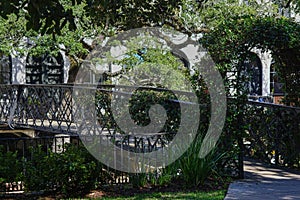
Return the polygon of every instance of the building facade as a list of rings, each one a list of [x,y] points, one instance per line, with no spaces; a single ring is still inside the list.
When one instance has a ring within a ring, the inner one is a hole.
[[[0,84],[58,84],[67,83],[68,79],[68,74],[70,66],[69,60],[62,50],[57,56],[47,55],[40,56],[20,55],[15,52],[9,55],[0,55]]]

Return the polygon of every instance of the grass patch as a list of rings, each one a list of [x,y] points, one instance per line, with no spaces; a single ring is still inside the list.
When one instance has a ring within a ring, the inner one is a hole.
[[[167,192],[163,193],[163,192],[154,193],[142,194],[138,194],[134,196],[128,197],[103,197],[99,199],[109,200],[111,199],[118,200],[125,200],[123,199],[130,200],[137,200],[141,199],[146,200],[168,199],[194,199],[213,200],[223,200],[225,197],[226,190],[216,190],[218,191],[213,191],[205,192],[201,191],[197,192],[198,191],[190,192]]]

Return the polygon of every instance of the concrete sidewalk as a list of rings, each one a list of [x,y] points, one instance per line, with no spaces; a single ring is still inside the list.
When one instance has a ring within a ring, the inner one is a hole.
[[[269,166],[253,161],[244,161],[245,179],[231,183],[228,190],[225,200],[276,200],[280,199],[285,200],[291,200],[300,199],[300,172],[278,168],[273,166]]]

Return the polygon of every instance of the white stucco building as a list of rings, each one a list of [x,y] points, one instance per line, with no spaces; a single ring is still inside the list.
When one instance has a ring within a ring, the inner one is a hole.
[[[265,52],[260,49],[254,48],[252,51],[256,58],[248,62],[248,69],[252,72],[250,80],[248,84],[249,90],[249,94],[250,98],[257,100],[267,101],[271,101],[275,103],[279,103],[280,98],[284,95],[283,87],[283,83],[278,80],[277,74],[273,64],[274,61],[270,52]],[[296,22],[300,23],[300,15],[294,12],[295,5],[291,5],[286,8],[282,6],[278,8],[278,13],[286,17],[295,19]],[[260,4],[264,3],[264,5],[271,7],[274,1],[270,0],[256,0]],[[247,3],[247,0],[240,0],[240,3]]]
[[[70,66],[69,59],[65,55],[62,50],[57,56],[45,55],[37,57],[33,57],[29,55],[21,55],[16,52],[12,52],[9,56],[5,55],[0,55],[0,84],[54,84],[67,83],[68,79],[68,74]]]

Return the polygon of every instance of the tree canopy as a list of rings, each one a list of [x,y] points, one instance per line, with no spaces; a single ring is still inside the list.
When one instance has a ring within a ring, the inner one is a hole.
[[[148,26],[170,26],[181,32],[189,34],[207,32],[226,19],[237,17],[241,15],[259,15],[263,16],[270,15],[274,16],[279,8],[289,8],[293,6],[297,10],[299,2],[296,0],[277,0],[273,2],[276,4],[258,3],[254,0],[249,0],[247,4],[244,3],[240,4],[238,0],[213,1],[209,0],[164,0],[160,1],[154,0],[122,0],[118,1],[104,0],[51,0],[47,1],[35,0],[11,0],[11,1],[0,1],[0,37],[2,44],[0,47],[0,51],[5,52],[10,51],[12,47],[16,48],[20,42],[25,37],[30,38],[37,48],[33,48],[37,52],[46,51],[50,51],[49,46],[51,46],[51,51],[63,48],[58,46],[63,43],[65,52],[73,56],[77,54],[85,54],[91,47],[85,42],[84,38],[96,39],[100,36],[109,36],[121,31]],[[16,45],[9,45],[12,43]]]
[[[33,29],[31,30],[39,31],[43,34],[61,34],[61,30],[65,27],[73,31],[77,29],[79,25],[83,26],[87,26],[88,24],[101,27],[102,30],[116,29],[117,30],[124,30],[141,27],[142,26],[152,26],[163,25],[164,23],[171,24],[179,27],[181,22],[178,13],[187,7],[200,8],[201,6],[206,0],[196,0],[198,1],[183,0],[179,1],[175,0],[164,0],[160,1],[146,0],[120,0],[116,1],[106,0],[74,0],[70,1],[64,0],[51,0],[47,1],[31,0],[14,0],[12,1],[4,1],[0,3],[2,9],[0,12],[0,16],[7,19],[9,15],[13,13],[19,16],[21,11],[25,11],[26,25],[27,30]]]
[[[47,1],[37,0],[13,0],[0,2],[0,53],[10,53],[14,50],[21,53],[26,51],[32,54],[53,53],[63,50],[71,59],[76,67],[94,46],[85,40],[88,38],[96,42],[104,38],[126,30],[146,26],[170,26],[179,31],[189,35],[203,33],[205,37],[200,41],[210,52],[215,61],[224,69],[235,66],[233,60],[240,60],[245,59],[246,54],[254,48],[260,48],[264,50],[271,50],[274,57],[282,68],[291,68],[298,65],[299,45],[299,25],[294,21],[283,16],[284,12],[291,9],[299,13],[299,0],[277,0],[258,3],[254,0],[249,0],[241,4],[239,0],[224,0],[220,1],[204,0],[182,0],[178,1],[172,0],[122,0],[118,1],[104,0],[51,0]],[[292,77],[285,75],[287,79]]]
[[[93,47],[86,39],[94,40],[96,42],[106,36],[110,36],[122,31],[145,26],[171,26],[180,31],[190,34],[199,29],[200,25],[199,21],[195,16],[199,15],[195,9],[199,10],[201,6],[206,0],[200,0],[196,1],[190,0],[183,0],[179,1],[171,0],[156,1],[150,0],[123,0],[119,1],[103,0],[51,0],[47,1],[33,0],[14,0],[10,1],[0,1],[0,41],[1,39],[0,51],[7,54],[15,50],[22,53],[24,50],[29,51],[33,54],[41,54],[45,52],[57,53],[57,51],[62,50],[75,61],[79,62]],[[30,39],[31,45],[29,49],[27,44]],[[25,37],[27,41],[23,41]]]

